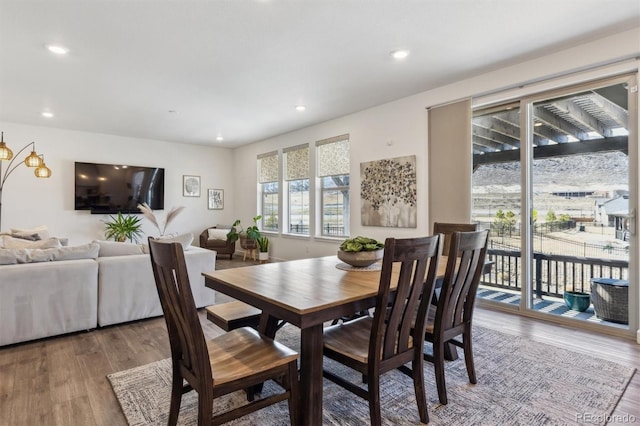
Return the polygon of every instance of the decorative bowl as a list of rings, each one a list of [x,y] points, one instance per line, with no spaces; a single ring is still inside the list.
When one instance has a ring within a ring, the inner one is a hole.
[[[376,262],[383,258],[384,249],[377,250],[370,251],[350,252],[346,252],[338,249],[337,257],[342,261],[352,266],[357,267],[365,267],[371,265]]]

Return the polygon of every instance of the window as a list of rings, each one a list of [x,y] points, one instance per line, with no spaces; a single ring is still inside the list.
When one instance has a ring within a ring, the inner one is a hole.
[[[310,221],[309,186],[309,150],[308,143],[283,150],[284,155],[285,173],[285,178],[287,185],[287,220],[288,232],[293,234],[310,235],[309,225]]]
[[[264,154],[258,156],[259,178],[260,189],[262,196],[261,202],[262,230],[278,232],[279,228],[279,177],[278,158],[277,151]]]
[[[326,236],[338,236],[343,237],[349,235],[349,184],[350,180],[349,171],[349,135],[340,136],[316,142],[317,156],[317,174],[320,179],[321,195],[320,199],[321,235]]]

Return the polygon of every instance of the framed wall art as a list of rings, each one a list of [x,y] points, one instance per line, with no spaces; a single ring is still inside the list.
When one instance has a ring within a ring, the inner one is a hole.
[[[360,167],[361,183],[361,225],[371,226],[413,228],[417,227],[417,206],[416,155],[361,163]]]
[[[214,210],[223,209],[224,207],[224,190],[220,189],[208,189],[208,209]]]
[[[201,193],[200,186],[200,176],[188,175],[183,175],[183,196],[188,197],[200,197]]]

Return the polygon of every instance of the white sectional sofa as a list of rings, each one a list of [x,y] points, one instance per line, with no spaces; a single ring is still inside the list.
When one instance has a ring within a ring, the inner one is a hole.
[[[41,249],[0,249],[0,281],[0,346],[77,331],[162,315],[162,311],[148,254],[143,254],[143,245],[132,251],[130,245],[122,246],[123,253],[114,252],[112,242],[94,242],[83,246]],[[203,307],[214,303],[214,291],[205,287],[202,272],[215,270],[216,252],[192,246],[185,249],[185,258],[195,301],[198,307]],[[17,259],[13,263],[11,255]]]
[[[98,303],[97,318],[99,326],[103,326],[162,315],[162,310],[154,279],[148,254],[104,257],[97,257],[98,269]],[[216,252],[196,247],[191,247],[184,252],[190,282],[196,306],[200,308],[214,303],[214,291],[205,287],[202,272],[214,270]]]

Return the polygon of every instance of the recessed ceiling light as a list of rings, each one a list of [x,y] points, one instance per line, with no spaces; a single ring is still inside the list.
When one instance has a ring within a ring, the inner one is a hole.
[[[69,49],[63,46],[59,45],[46,45],[47,49],[51,52],[58,55],[64,55],[68,53]]]
[[[390,53],[391,56],[396,60],[400,60],[404,59],[408,57],[410,52],[409,50],[399,49],[400,50],[395,50]]]
[[[51,112],[45,111],[46,112],[42,112],[41,115],[46,118],[53,118],[54,116],[55,115]]]
[[[295,109],[297,110],[295,111],[304,111],[306,110],[306,106],[302,105],[296,105]]]
[[[216,141],[220,142],[224,140],[223,136],[219,135],[216,137]]]

